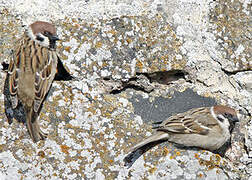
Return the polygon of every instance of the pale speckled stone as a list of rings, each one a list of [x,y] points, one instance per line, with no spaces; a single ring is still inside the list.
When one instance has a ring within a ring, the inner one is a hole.
[[[166,0],[145,1],[141,0],[131,1],[59,1],[11,1],[0,1],[0,30],[0,62],[8,60],[14,40],[18,38],[23,31],[22,24],[29,24],[36,20],[42,20],[51,21],[56,23],[59,36],[62,40],[59,44],[59,51],[65,65],[77,80],[66,82],[54,82],[48,98],[40,115],[41,124],[49,136],[46,141],[33,144],[27,133],[25,125],[21,125],[16,122],[9,126],[6,120],[3,107],[4,99],[0,88],[0,126],[1,130],[0,143],[0,176],[7,179],[78,179],[82,177],[86,179],[186,179],[228,179],[223,169],[217,167],[218,159],[210,160],[215,156],[211,153],[202,152],[198,150],[191,150],[185,151],[171,147],[169,143],[165,143],[154,148],[138,158],[130,168],[124,167],[123,162],[127,149],[143,137],[152,134],[150,120],[161,120],[159,112],[154,109],[164,110],[162,98],[170,99],[174,96],[178,97],[177,90],[191,98],[182,97],[184,105],[193,100],[194,94],[184,90],[190,88],[204,97],[214,97],[218,103],[227,104],[232,107],[252,113],[251,86],[251,58],[250,49],[245,38],[252,36],[246,30],[246,23],[237,30],[233,23],[243,23],[250,14],[249,7],[249,1],[239,1],[235,0],[227,4],[228,11],[224,14],[220,11],[224,6],[225,1],[217,2],[206,0],[180,0],[176,1]],[[189,76],[167,85],[147,82],[146,78],[143,84],[147,86],[151,84],[153,89],[153,93],[129,90],[124,93],[112,94],[100,83],[103,78],[110,78],[110,90],[123,89],[124,83],[135,77],[137,73],[152,73],[158,71],[168,71],[173,69],[186,71]],[[243,174],[230,164],[234,171],[225,170],[232,178],[239,177],[245,179],[251,176],[251,170],[243,164],[251,162],[252,143],[251,126],[249,122],[246,131],[246,143],[249,153],[241,158],[240,167],[248,173]],[[139,115],[136,108],[130,99],[137,94],[150,103],[145,106],[154,104],[149,111]],[[181,105],[170,104],[171,109],[166,115],[174,113]],[[5,72],[0,72],[0,84],[3,88]],[[230,17],[229,26],[222,20],[226,17]],[[237,9],[236,16],[232,16],[233,9]]]

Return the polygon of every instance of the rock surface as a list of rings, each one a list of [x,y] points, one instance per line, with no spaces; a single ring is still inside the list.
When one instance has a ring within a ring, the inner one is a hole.
[[[5,74],[2,70],[0,74],[0,147],[0,176],[4,179],[140,179],[247,179],[252,176],[252,62],[251,0],[220,1],[200,0],[158,0],[148,1],[140,0],[130,1],[126,0],[68,1],[31,1],[12,0],[8,1],[0,1],[0,63],[8,62],[14,42],[23,34],[22,25],[28,25],[37,20],[53,22],[56,26],[61,40],[58,45],[58,50],[64,64],[77,79],[73,81],[55,81],[44,104],[40,117],[40,122],[43,129],[50,134],[46,140],[34,144],[28,135],[25,125],[14,122],[9,126],[5,117],[3,91]],[[129,166],[125,166],[124,160],[130,147],[152,133],[152,122],[163,120],[172,115],[195,107],[210,106],[216,104],[227,105],[241,111],[243,115],[232,136],[231,147],[223,157],[205,150],[179,148],[167,142],[160,144],[143,154],[135,157]]]

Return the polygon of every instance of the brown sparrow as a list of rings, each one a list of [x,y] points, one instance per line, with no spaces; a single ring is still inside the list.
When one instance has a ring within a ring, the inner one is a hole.
[[[218,149],[227,142],[230,138],[230,134],[234,126],[235,122],[239,121],[235,110],[229,107],[219,105],[211,107],[204,107],[192,109],[186,112],[175,115],[170,117],[166,120],[157,124],[160,124],[155,128],[156,132],[130,149],[130,152],[133,152],[146,145],[155,142],[165,140],[188,147],[197,147],[208,150],[213,151]]]
[[[56,46],[56,41],[59,40],[58,36],[56,34],[56,30],[55,26],[47,22],[36,21],[27,28],[23,36],[18,42],[16,47],[14,51],[8,67],[8,72],[6,80],[8,84],[11,104],[13,110],[17,107],[20,101],[22,103],[26,116],[26,122],[28,131],[31,137],[34,142],[45,139],[47,135],[41,131],[37,118],[38,118],[43,102],[49,90],[57,72],[57,66],[63,67],[62,63],[59,58],[55,50]],[[65,68],[64,70],[59,70],[62,71],[66,72]],[[9,123],[13,122],[9,120]]]

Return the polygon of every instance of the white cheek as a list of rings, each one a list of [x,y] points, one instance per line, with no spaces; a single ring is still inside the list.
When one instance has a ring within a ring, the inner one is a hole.
[[[228,119],[224,117],[221,115],[219,115],[223,117],[221,118],[225,120],[222,122],[221,122],[217,119],[216,115],[213,110],[213,108],[212,106],[210,110],[212,115],[217,121],[222,128],[227,128],[228,129],[230,125]]]
[[[45,40],[41,41],[37,40],[35,35],[33,33],[31,29],[29,28],[27,31],[28,36],[33,40],[40,45],[44,47],[49,47],[50,43],[48,37],[45,36],[39,33],[39,36],[43,38]]]
[[[223,116],[224,115],[219,115],[223,120],[223,122],[218,121],[220,125],[221,123],[222,127],[229,128],[230,125],[228,119]]]
[[[229,128],[230,125],[228,119],[225,118],[223,123],[225,127]]]
[[[242,113],[237,113],[237,116],[239,120],[245,118],[244,115],[240,114]]]
[[[34,41],[36,42],[42,46],[47,47],[49,47],[50,43],[48,38],[44,36],[40,36],[44,38],[44,40],[42,42],[37,40]]]

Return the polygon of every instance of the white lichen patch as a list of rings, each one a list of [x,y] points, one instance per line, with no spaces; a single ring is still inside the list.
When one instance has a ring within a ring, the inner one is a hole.
[[[240,44],[237,48],[235,52],[234,51],[236,58],[238,58],[238,57],[244,50],[245,49],[243,45]]]
[[[17,18],[25,25],[37,20],[51,21],[56,24],[61,41],[57,44],[57,50],[64,65],[75,78],[70,81],[64,81],[54,82],[40,114],[40,126],[50,135],[43,141],[33,143],[27,132],[25,124],[14,122],[9,126],[4,115],[4,95],[0,94],[0,131],[0,178],[11,179],[135,179],[196,179],[202,178],[225,179],[226,175],[218,167],[222,162],[221,158],[209,152],[205,153],[198,150],[181,150],[160,145],[148,151],[135,160],[131,167],[125,167],[123,161],[128,148],[136,142],[142,140],[140,136],[150,136],[153,132],[143,117],[137,115],[129,97],[140,93],[144,99],[150,98],[149,103],[153,103],[157,96],[162,96],[160,85],[156,84],[154,92],[140,92],[124,90],[124,84],[141,73],[147,73],[159,71],[184,70],[193,76],[187,81],[183,79],[181,87],[185,84],[195,90],[200,94],[208,93],[219,98],[218,102],[236,107],[242,106],[251,112],[251,75],[247,73],[238,73],[230,71],[231,75],[224,70],[239,68],[241,62],[248,65],[251,57],[246,53],[248,48],[242,42],[234,45],[234,50],[229,54],[230,43],[235,39],[228,34],[222,34],[231,27],[220,27],[209,21],[211,8],[221,2],[194,0],[166,1],[162,0],[148,1],[141,0],[131,1],[64,1],[60,2],[48,0],[43,2],[11,0],[1,3],[2,18],[8,17],[11,19],[5,19],[9,24],[2,27],[0,45],[2,50],[0,54],[6,54],[6,47],[2,48],[7,41],[5,32]],[[101,80],[111,79],[120,83],[114,85],[114,89],[123,93],[109,93],[102,90],[100,85]],[[251,123],[247,128],[248,133],[247,146],[251,152]],[[179,83],[172,85],[163,85],[164,92],[180,87]],[[248,13],[248,1],[240,1],[244,14]],[[0,73],[0,83],[3,87],[4,74]],[[214,18],[225,18],[227,14],[223,13]],[[241,34],[236,31],[240,38],[249,36]],[[243,161],[249,162],[250,153]],[[6,9],[12,14],[6,15]],[[189,66],[193,71],[186,70]],[[159,108],[159,104],[152,107]],[[17,36],[9,33],[8,36]]]

